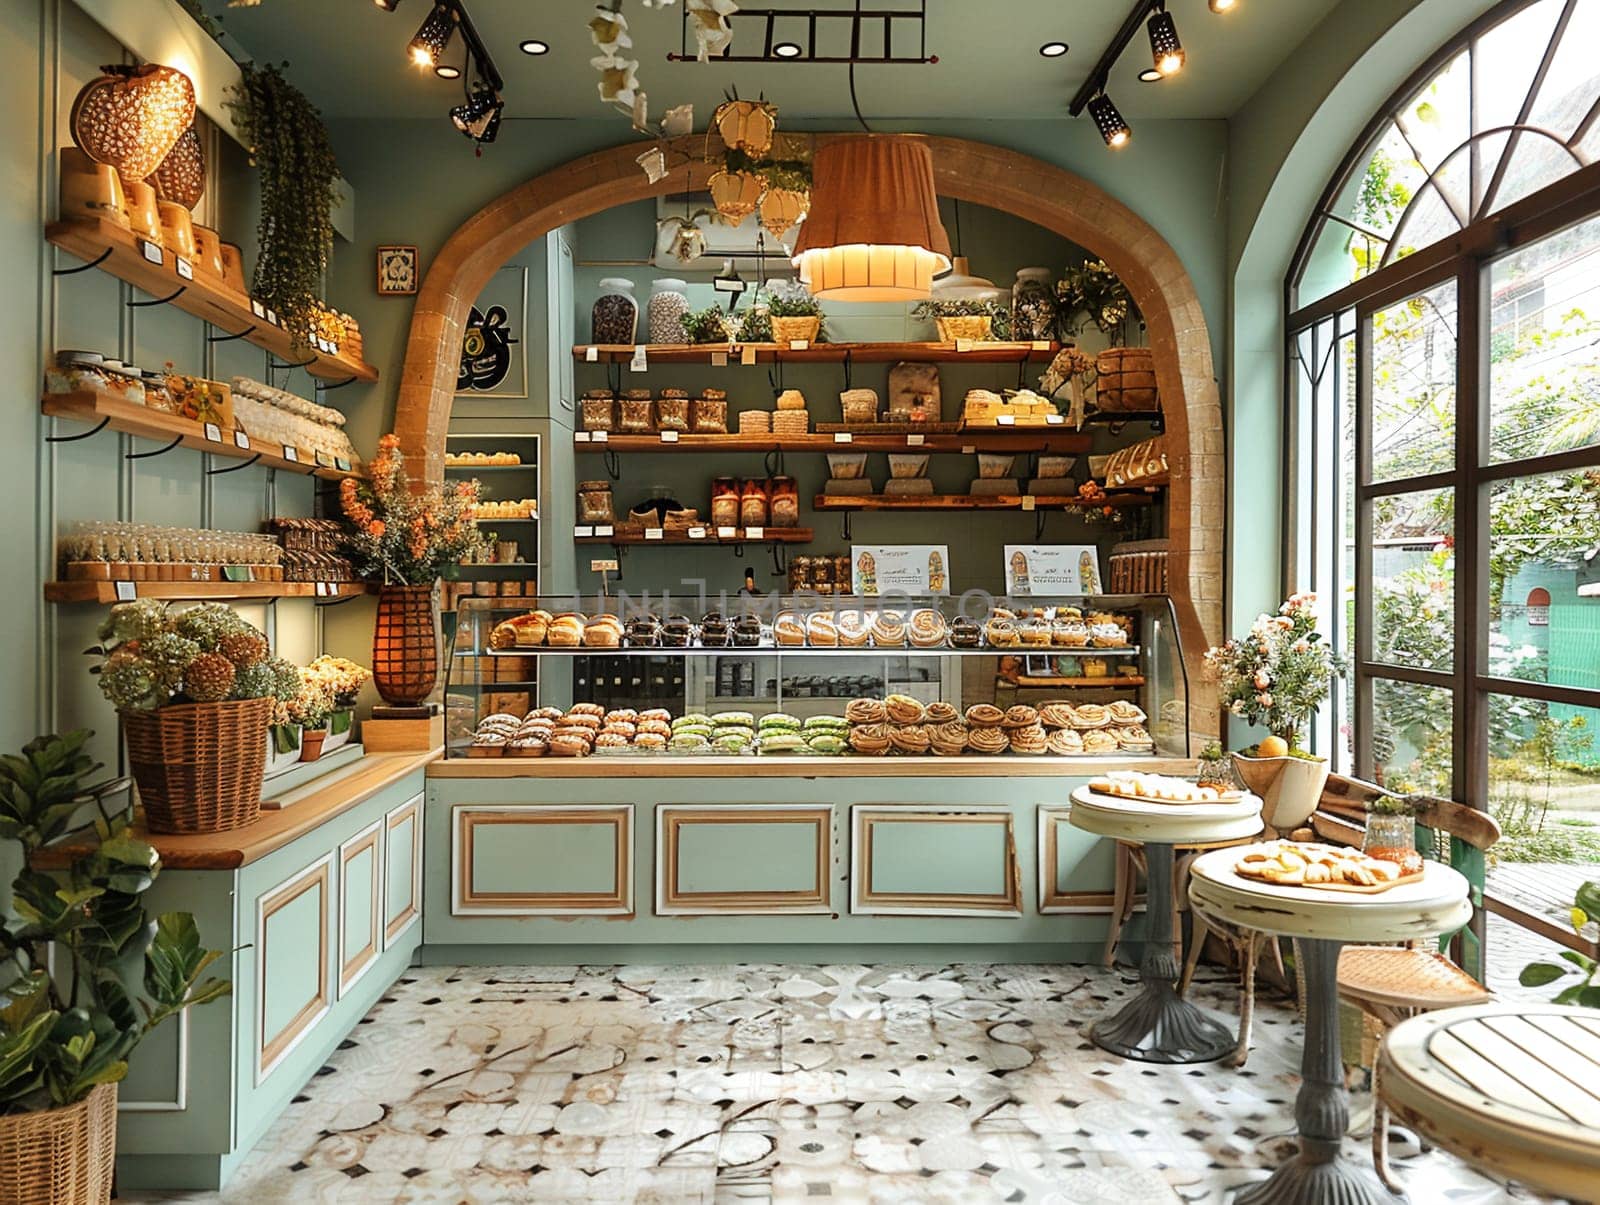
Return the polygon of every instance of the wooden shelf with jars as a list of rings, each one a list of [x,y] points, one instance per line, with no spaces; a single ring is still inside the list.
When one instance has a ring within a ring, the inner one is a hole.
[[[139,580],[68,580],[47,582],[44,586],[44,599],[52,603],[89,603],[105,605],[141,598],[153,598],[175,601],[261,600],[286,598],[343,599],[369,593],[366,583],[181,581]]]
[[[579,526],[575,530],[575,544],[607,544],[620,546],[683,545],[715,545],[730,546],[743,543],[786,544],[805,544],[814,541],[814,529],[801,527],[721,528],[709,524],[680,530],[651,529],[613,530],[605,534],[594,534],[596,528]]]
[[[904,495],[900,496],[866,495],[815,495],[811,507],[817,511],[930,511],[997,510],[1033,511],[1082,509],[1106,505],[1120,507],[1152,505],[1153,493],[1117,491],[1091,501],[1077,496],[1025,495]]]
[[[772,343],[730,344],[577,345],[573,349],[574,358],[580,362],[633,363],[642,351],[646,363],[737,365],[779,363],[892,363],[900,362],[987,363],[1049,362],[1063,345],[1047,340],[1016,342],[962,340],[952,343],[926,342],[860,342],[816,343],[800,341],[788,346]]]
[[[677,434],[675,438],[663,439],[661,434],[575,433],[575,452],[661,453],[674,454],[798,452],[896,452],[1030,454],[1080,454],[1090,450],[1090,436],[1050,427],[1025,429],[986,429],[944,433],[921,433],[909,430],[897,434],[844,432],[799,435]]]

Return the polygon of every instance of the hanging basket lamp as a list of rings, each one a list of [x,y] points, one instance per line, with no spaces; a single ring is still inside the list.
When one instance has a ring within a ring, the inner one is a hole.
[[[765,189],[765,183],[760,176],[750,172],[718,170],[708,181],[708,188],[717,212],[730,224],[737,225],[756,211]]]
[[[808,191],[787,188],[769,187],[759,202],[759,218],[761,226],[775,239],[781,239],[806,213],[809,202]]]
[[[929,298],[934,277],[951,269],[951,247],[938,213],[931,153],[923,141],[904,135],[862,135],[825,143],[816,150],[810,212],[798,235],[793,261],[814,297],[852,301],[909,301]]]
[[[765,156],[771,148],[776,127],[777,108],[769,102],[729,99],[718,106],[713,115],[712,123],[725,145],[743,150],[755,157]]]

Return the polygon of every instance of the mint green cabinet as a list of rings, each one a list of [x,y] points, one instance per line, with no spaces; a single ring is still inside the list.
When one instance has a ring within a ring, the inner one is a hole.
[[[663,915],[825,913],[831,910],[833,808],[829,805],[795,806],[777,804],[727,805],[673,804],[656,808],[656,914]]]
[[[377,961],[382,949],[382,898],[384,887],[383,820],[376,819],[339,847],[338,900],[338,994],[341,999]]]
[[[1006,807],[906,807],[859,807],[852,809],[851,909],[859,914],[943,916],[973,913],[1021,915],[1021,895],[1013,816]]]
[[[513,916],[593,914],[624,915],[633,913],[632,806],[624,804],[592,806],[460,806],[452,809],[452,913],[456,915]]]
[[[1070,806],[1038,808],[1038,909],[1042,914],[1064,913],[1110,914],[1113,902],[1115,870],[1115,843],[1092,835],[1070,824]]]
[[[383,946],[386,950],[398,942],[421,918],[422,898],[423,853],[422,816],[423,796],[418,794],[384,815],[383,865],[384,869],[380,897],[383,921]]]

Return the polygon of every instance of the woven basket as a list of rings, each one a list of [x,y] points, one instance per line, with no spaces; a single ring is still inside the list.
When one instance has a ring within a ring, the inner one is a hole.
[[[1151,412],[1159,408],[1152,349],[1145,347],[1106,348],[1096,358],[1096,405],[1099,410],[1110,412]]]
[[[437,680],[437,652],[433,605],[433,586],[383,586],[380,591],[374,635],[372,668],[374,685],[385,702],[394,706],[418,706],[431,695]]]
[[[117,1084],[96,1086],[84,1100],[65,1107],[0,1117],[0,1200],[10,1205],[103,1205],[111,1199],[116,1144]]]
[[[149,711],[120,713],[130,767],[136,782],[149,830],[156,833],[198,833],[226,831],[248,825],[258,818],[266,755],[266,734],[273,702],[268,698],[207,703],[178,704]]]
[[[774,343],[785,346],[794,341],[816,342],[819,333],[821,321],[820,316],[810,315],[809,316],[771,317],[771,323]]]
[[[985,341],[991,339],[992,316],[988,315],[965,315],[963,316],[938,317],[934,319],[939,341],[943,343],[954,343],[960,340]]]

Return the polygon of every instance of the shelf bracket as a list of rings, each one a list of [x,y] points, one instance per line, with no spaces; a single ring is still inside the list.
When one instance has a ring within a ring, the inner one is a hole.
[[[331,384],[327,384],[319,380],[314,383],[314,389],[319,392],[326,392],[346,387],[356,382],[359,378],[353,375],[346,379],[337,383]]]
[[[333,600],[316,602],[314,605],[319,608],[323,608],[343,605],[353,601],[363,595],[353,593]]]
[[[612,393],[614,398],[621,393],[622,379],[622,367],[620,361],[613,359],[608,359],[606,363],[607,383]]]
[[[89,430],[76,435],[62,436],[46,436],[46,443],[64,443],[85,440],[93,436],[105,428],[110,422],[109,416],[103,418],[93,427]]]
[[[206,475],[211,476],[237,472],[250,467],[261,460],[262,453],[256,452],[252,456],[238,464],[226,468],[206,470]]]
[[[107,260],[112,254],[113,248],[109,246],[93,260],[76,267],[61,269],[52,269],[52,276],[58,277],[81,273],[97,267]]]
[[[173,438],[171,442],[154,451],[138,453],[132,452],[125,454],[125,458],[129,460],[160,457],[181,445],[184,436],[180,435]]]
[[[1042,540],[1044,534],[1046,519],[1048,512],[1043,510],[1038,510],[1035,514],[1035,541],[1037,542]]]
[[[257,328],[256,324],[252,324],[243,331],[236,334],[219,336],[209,334],[206,338],[209,344],[224,343],[243,339],[254,333]]]
[[[186,292],[187,286],[180,286],[176,291],[165,297],[144,301],[129,300],[125,304],[130,308],[141,308],[159,306],[169,303],[180,297]]]
[[[786,577],[788,561],[786,546],[780,543],[775,543],[770,546],[774,569],[773,576],[780,578]]]
[[[853,366],[851,350],[846,349],[843,356],[843,372],[844,390],[848,391],[852,386]]]
[[[1017,388],[1020,392],[1025,386],[1025,379],[1030,353],[1025,352],[1018,362],[1018,371]]]
[[[269,357],[269,368],[276,370],[290,370],[307,367],[316,362],[315,356],[300,362],[280,362],[274,357]]]
[[[852,517],[854,512],[850,510],[843,511],[841,535],[842,539],[848,542],[852,539]]]
[[[603,454],[603,465],[608,476],[613,481],[620,480],[621,475],[620,460],[615,450],[608,446]]]

